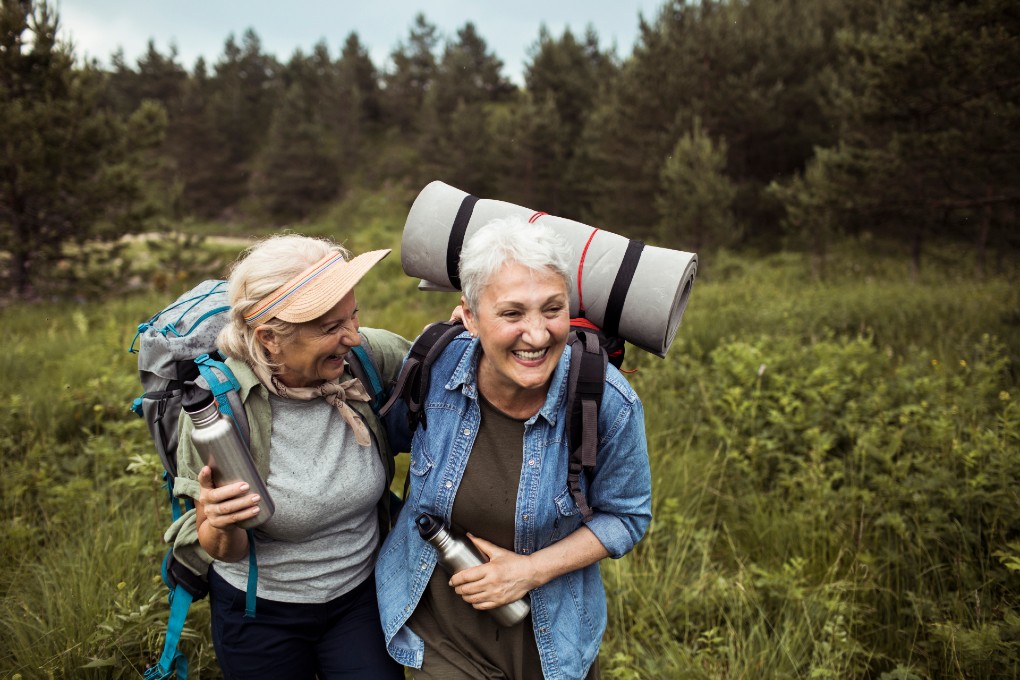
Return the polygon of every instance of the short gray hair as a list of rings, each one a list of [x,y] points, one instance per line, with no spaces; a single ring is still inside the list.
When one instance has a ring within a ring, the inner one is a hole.
[[[515,262],[535,271],[549,270],[561,276],[569,288],[571,249],[566,240],[551,228],[537,223],[531,223],[520,217],[508,217],[493,220],[484,225],[468,239],[461,252],[459,270],[462,290],[470,308],[476,309],[483,290],[506,263]]]
[[[272,373],[276,367],[255,335],[255,328],[260,325],[269,327],[279,340],[286,341],[295,335],[299,325],[274,318],[263,324],[249,325],[244,318],[268,296],[309,267],[331,253],[341,252],[345,260],[352,258],[347,250],[328,239],[294,234],[282,234],[269,237],[250,246],[233,265],[228,281],[228,293],[230,304],[229,321],[217,338],[219,348],[228,356],[262,368],[267,373]]]

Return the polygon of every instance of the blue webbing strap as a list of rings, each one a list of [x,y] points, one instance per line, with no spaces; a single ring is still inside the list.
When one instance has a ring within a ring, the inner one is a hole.
[[[220,412],[231,418],[242,437],[242,440],[247,441],[247,437],[241,428],[234,414],[228,396],[229,391],[240,391],[240,384],[225,363],[214,359],[207,354],[202,354],[194,359],[201,375],[205,379],[217,401]],[[225,380],[220,378],[220,374],[224,376]]]
[[[158,664],[147,669],[144,676],[145,680],[163,680],[172,677],[175,673],[178,680],[187,680],[189,667],[187,657],[179,651],[178,646],[187,614],[193,599],[191,594],[181,585],[177,585],[170,593],[169,599],[171,608],[163,652]]]
[[[222,306],[213,309],[205,313],[198,319],[197,319],[187,331],[183,333],[178,332],[176,328],[176,324],[179,320],[172,324],[168,324],[158,331],[165,337],[172,334],[177,337],[184,337],[188,335],[198,327],[205,319],[218,314],[229,311],[230,306]]]
[[[171,509],[173,522],[176,522],[183,514],[180,503],[180,500],[174,497],[169,471],[164,470],[163,477],[164,482],[163,485],[167,492]]]
[[[199,369],[200,373],[209,385],[210,389],[218,401],[219,409],[225,415],[229,416],[244,440],[246,439],[235,417],[227,396],[230,391],[240,391],[240,385],[230,369],[223,362],[215,360],[207,354],[203,354],[194,360]],[[249,571],[246,592],[246,599],[245,618],[254,618],[256,610],[256,598],[258,574],[254,533],[251,529],[247,530],[249,549]],[[221,373],[226,379],[219,379]]]
[[[165,337],[169,332],[180,337],[184,337],[176,331],[176,326],[188,312],[208,297],[216,293],[220,293],[227,282],[221,279],[207,292],[182,300],[162,310],[150,318],[148,322],[140,323],[128,349],[128,353],[136,353],[134,347],[140,335],[154,325],[162,315],[189,303],[193,303],[181,312],[180,316],[174,321],[166,325],[158,331]],[[199,319],[193,323],[191,328],[182,335],[187,335],[204,320],[210,316],[229,310],[229,306],[224,306],[206,313]]]
[[[169,471],[164,470],[163,477],[164,482],[162,486],[167,492],[171,509],[173,522],[176,522],[186,512],[194,508],[194,503],[190,498],[186,497],[179,498],[174,496],[173,489],[173,485]],[[183,510],[181,506],[183,502]]]
[[[258,573],[254,533],[253,529],[248,529],[247,533],[249,548],[249,568],[247,585],[246,590],[246,604],[244,618],[253,619],[256,614],[256,600]]]
[[[369,388],[373,398],[371,404],[374,412],[378,413],[385,395],[383,385],[373,362],[371,358],[363,347],[359,345],[352,348],[352,351],[356,356],[361,365],[362,370],[370,383]]]

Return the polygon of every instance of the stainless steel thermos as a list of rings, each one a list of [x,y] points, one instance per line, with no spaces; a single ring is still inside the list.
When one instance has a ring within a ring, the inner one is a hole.
[[[182,403],[184,411],[190,416],[194,424],[192,440],[203,462],[211,468],[214,485],[218,487],[240,481],[247,482],[251,493],[260,495],[259,514],[238,523],[241,528],[252,529],[267,521],[274,513],[275,507],[264,482],[256,469],[247,447],[237,431],[231,418],[220,413],[212,393],[186,390]]]
[[[452,575],[467,568],[483,564],[487,561],[468,539],[455,536],[445,528],[439,519],[427,513],[421,513],[415,520],[420,535],[437,549],[439,562],[448,573]],[[527,596],[518,600],[488,611],[492,614],[501,625],[510,627],[524,619],[530,611],[530,605]]]

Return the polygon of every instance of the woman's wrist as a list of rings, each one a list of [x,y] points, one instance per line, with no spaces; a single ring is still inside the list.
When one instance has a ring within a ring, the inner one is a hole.
[[[224,528],[213,527],[209,522],[204,522],[199,528],[199,542],[204,550],[212,557],[222,562],[235,562],[241,560],[247,552],[247,536],[245,531],[235,525]]]

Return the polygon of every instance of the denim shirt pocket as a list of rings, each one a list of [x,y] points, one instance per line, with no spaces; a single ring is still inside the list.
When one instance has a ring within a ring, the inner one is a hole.
[[[577,529],[581,522],[580,512],[572,496],[568,487],[564,487],[562,492],[555,499],[556,513],[554,521],[551,542],[559,541]]]
[[[411,506],[417,514],[421,509],[420,501],[430,473],[434,464],[424,445],[424,436],[419,445],[414,447],[409,462],[410,485],[408,493],[412,502]]]

